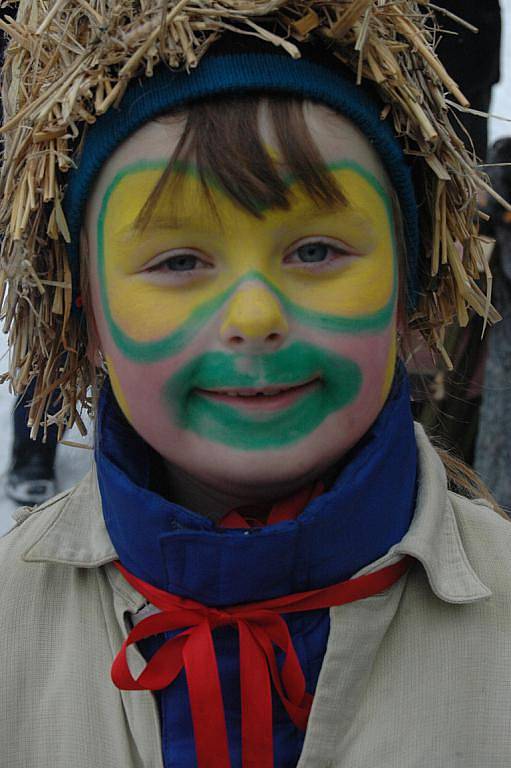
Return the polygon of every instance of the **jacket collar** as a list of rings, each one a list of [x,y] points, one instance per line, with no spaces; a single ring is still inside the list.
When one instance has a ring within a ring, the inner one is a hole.
[[[426,571],[432,591],[442,600],[452,603],[470,603],[490,596],[491,592],[481,581],[470,564],[464,549],[447,489],[445,471],[439,458],[420,425],[416,424],[415,429],[418,450],[419,476],[416,510],[410,528],[401,541],[392,547],[384,557],[359,572],[370,572],[400,555],[409,554],[420,562]],[[117,555],[108,535],[103,519],[96,475],[94,468],[72,491],[38,508],[29,544],[22,558],[29,562],[51,562],[86,568],[98,567],[117,559]]]

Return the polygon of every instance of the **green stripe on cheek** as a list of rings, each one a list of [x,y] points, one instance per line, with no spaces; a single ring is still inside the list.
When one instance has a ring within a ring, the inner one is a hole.
[[[286,349],[253,358],[241,355],[230,355],[219,352],[210,352],[193,359],[179,370],[164,386],[163,400],[173,420],[180,428],[189,430],[204,438],[242,450],[266,450],[296,443],[316,429],[327,416],[354,401],[362,385],[362,372],[356,363],[319,347],[303,342],[295,342]],[[321,379],[317,386],[289,407],[273,413],[247,412],[223,402],[217,402],[200,394],[197,389],[217,389],[300,383],[319,375]]]
[[[186,322],[173,333],[164,338],[149,342],[139,342],[126,335],[112,319],[109,310],[106,314],[113,341],[126,357],[141,363],[152,363],[172,356],[180,352],[213,317],[242,283],[251,280],[264,282],[279,299],[288,315],[299,322],[310,327],[336,333],[359,333],[380,331],[387,327],[393,315],[397,290],[397,282],[395,278],[392,294],[386,305],[380,310],[372,314],[352,318],[320,313],[300,307],[289,300],[280,290],[257,271],[251,271],[244,275],[225,292],[197,308]]]

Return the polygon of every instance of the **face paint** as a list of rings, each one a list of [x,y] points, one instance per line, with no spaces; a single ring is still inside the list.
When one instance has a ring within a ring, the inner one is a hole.
[[[391,209],[388,197],[378,181],[362,168],[353,163],[334,166],[331,171],[351,202],[346,209],[331,211],[311,210],[310,198],[290,179],[293,202],[291,211],[269,211],[262,221],[237,208],[222,192],[214,191],[214,202],[222,224],[220,229],[192,174],[185,182],[179,204],[161,200],[146,231],[137,231],[132,225],[163,170],[161,164],[135,164],[117,174],[105,195],[98,222],[98,265],[104,313],[114,342],[126,357],[142,362],[155,362],[180,352],[228,301],[244,282],[256,279],[267,284],[279,299],[287,313],[306,325],[330,332],[359,333],[378,331],[387,327],[393,315],[397,286],[397,274]],[[261,259],[261,254],[275,250],[276,232],[287,248],[298,238],[312,237],[318,233],[346,243],[347,255],[355,253],[339,269],[316,273],[299,268],[283,269],[278,259]],[[210,251],[222,240],[222,264],[213,277],[206,274],[185,287],[150,281],[144,267],[155,254],[181,248]],[[186,220],[186,227],[170,229],[157,223],[169,221],[168,208],[173,209],[173,218]],[[262,261],[261,269],[253,270],[253,264]],[[186,211],[195,211],[192,221]]]
[[[397,270],[392,209],[378,166],[365,155],[335,150],[329,168],[348,201],[335,209],[317,206],[294,179],[288,179],[290,209],[265,211],[261,220],[241,209],[213,184],[209,185],[216,216],[191,168],[182,169],[183,183],[162,193],[144,229],[137,228],[136,220],[167,163],[148,159],[146,127],[128,153],[109,172],[94,202],[93,295],[101,341],[118,403],[136,430],[165,458],[194,475],[219,482],[235,480],[254,483],[330,465],[362,435],[375,418],[391,386],[395,357],[395,315],[397,292]],[[313,244],[334,244],[323,266]],[[168,128],[164,128],[162,155],[168,151]],[[173,264],[176,254],[183,256],[181,272]],[[350,126],[343,123],[342,135],[351,141]],[[314,247],[302,259],[304,243]]]
[[[255,340],[267,337],[270,333],[286,335],[288,330],[288,324],[278,300],[273,291],[261,289],[261,284],[251,282],[247,287],[235,293],[226,310],[221,327],[221,334],[224,336],[228,334],[231,328],[238,326],[243,329],[245,338]],[[254,274],[254,279],[258,276]]]
[[[120,407],[128,420],[131,421],[130,409],[127,401],[124,395],[120,381],[113,361],[109,355],[105,355],[105,360],[109,374],[109,377],[113,392]]]
[[[261,450],[280,447],[295,442],[311,432],[331,413],[351,403],[358,393],[362,378],[360,368],[354,363],[305,342],[294,342],[289,347],[248,360],[241,355],[210,352],[193,359],[173,376],[165,388],[165,401],[177,424],[213,441],[222,443],[244,450]],[[259,405],[255,413],[249,413],[237,397],[239,407],[230,406],[227,392],[235,390],[255,390],[280,385],[288,387],[294,385],[298,388],[288,394],[288,399],[295,399],[294,403],[275,412],[265,413],[265,395],[261,394],[246,398],[249,406]],[[251,370],[243,373],[246,362]]]

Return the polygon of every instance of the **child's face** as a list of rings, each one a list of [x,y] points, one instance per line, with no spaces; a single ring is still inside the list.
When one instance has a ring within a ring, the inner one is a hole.
[[[386,178],[381,165],[365,138],[346,120],[319,106],[307,105],[306,116],[312,136],[349,202],[334,209],[319,209],[303,190],[293,185],[290,210],[269,210],[261,220],[240,209],[220,189],[210,188],[219,217],[204,198],[193,167],[189,167],[179,194],[163,193],[146,228],[141,232],[133,224],[167,163],[183,128],[178,120],[148,124],[122,145],[103,168],[88,205],[86,227],[89,252],[92,309],[116,398],[135,430],[168,461],[208,484],[230,492],[285,487],[317,476],[350,449],[370,427],[385,401],[393,376],[396,352],[397,259],[393,219]],[[270,149],[277,146],[263,109],[260,129]]]

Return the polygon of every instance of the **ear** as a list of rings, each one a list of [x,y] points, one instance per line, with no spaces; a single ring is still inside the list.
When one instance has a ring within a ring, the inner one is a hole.
[[[409,332],[408,319],[406,308],[405,304],[407,299],[405,291],[400,292],[400,297],[398,303],[396,315],[396,329],[398,336],[402,338],[406,337]]]
[[[397,264],[398,276],[397,297],[396,320],[396,331],[398,340],[406,340],[410,333],[408,313],[407,263],[403,218],[398,198],[394,188],[390,187],[389,193],[392,205],[394,235],[397,251]],[[401,357],[401,342],[398,345],[398,353]]]
[[[84,309],[87,315],[87,357],[94,367],[99,368],[103,368],[104,364],[104,359],[101,348],[97,326],[94,314],[90,311],[85,310],[85,301],[84,304]]]

